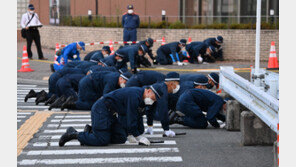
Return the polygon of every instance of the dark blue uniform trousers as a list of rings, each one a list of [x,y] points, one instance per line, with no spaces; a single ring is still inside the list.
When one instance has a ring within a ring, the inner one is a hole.
[[[184,113],[186,115],[183,117],[184,125],[187,126],[188,126],[192,128],[201,129],[205,129],[208,125],[208,124],[207,120],[205,116],[202,112],[201,110],[195,111],[194,111],[190,110],[192,111],[186,111],[188,112]]]
[[[173,62],[170,56],[171,55],[167,55],[164,53],[163,52],[161,49],[158,49],[157,52],[157,58],[156,58],[158,63],[161,63],[159,64],[164,65],[173,64]]]
[[[101,99],[96,102],[93,106],[91,110],[91,115],[92,131],[91,133],[85,132],[80,132],[78,136],[78,141],[82,144],[92,146],[104,146],[110,144],[120,144],[125,143],[125,142],[127,138],[127,134],[125,130],[119,122],[117,118],[111,113],[104,103],[104,99]]]
[[[123,41],[137,41],[137,30],[135,29],[129,29],[129,30],[125,28],[123,32]],[[127,43],[124,45],[129,45]]]
[[[49,89],[49,91],[47,95],[47,98],[50,98],[53,94],[57,94],[56,88],[56,84],[58,80],[64,76],[66,74],[75,74],[75,73],[79,74],[83,74],[82,70],[77,68],[66,68],[66,67],[58,71],[53,73],[50,77],[48,81]]]
[[[93,82],[91,81],[92,79],[88,77],[84,77],[80,82],[79,84],[78,97],[78,101],[76,101],[76,109],[81,110],[89,110],[91,109],[93,104],[98,100],[99,96],[95,90],[94,89]]]
[[[86,75],[82,74],[68,74],[61,78],[57,81],[57,92],[56,90],[58,97],[65,95],[66,97],[73,96],[76,100],[77,98],[77,93],[76,93],[78,89],[78,84],[81,79],[82,78]]]

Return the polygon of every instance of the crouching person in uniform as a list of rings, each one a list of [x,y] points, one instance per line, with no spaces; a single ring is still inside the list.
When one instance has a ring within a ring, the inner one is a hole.
[[[91,120],[92,126],[86,126],[85,131],[83,132],[77,132],[73,127],[69,127],[65,133],[61,137],[59,141],[59,146],[64,146],[66,142],[77,138],[81,145],[98,146],[104,146],[110,144],[120,144],[125,143],[127,139],[131,143],[137,143],[146,145],[150,145],[150,141],[146,137],[142,136],[138,129],[138,118],[140,113],[138,113],[138,107],[148,105],[152,105],[159,98],[159,93],[155,93],[150,87],[145,88],[132,87],[128,88],[118,89],[109,93],[105,95],[101,98],[92,106],[91,113]],[[121,117],[127,117],[126,122],[121,122]]]
[[[216,119],[222,120],[220,121],[225,122],[225,116],[219,112],[223,109],[225,102],[221,97],[210,91],[202,89],[191,89],[184,92],[180,97],[177,103],[176,109],[186,116],[181,116],[174,112],[170,113],[170,124],[175,124],[175,123],[179,124],[193,128],[199,129],[203,129],[207,128],[209,122],[213,127],[217,128],[221,127],[220,126]],[[203,113],[203,111],[207,113],[206,116]]]

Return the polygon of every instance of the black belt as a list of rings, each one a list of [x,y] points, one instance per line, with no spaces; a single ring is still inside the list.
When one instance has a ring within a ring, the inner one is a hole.
[[[29,27],[29,30],[38,30],[38,28],[36,27]]]
[[[132,30],[136,28],[134,28],[124,28],[127,30]]]

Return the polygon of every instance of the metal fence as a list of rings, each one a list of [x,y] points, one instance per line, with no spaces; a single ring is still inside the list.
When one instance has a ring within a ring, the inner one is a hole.
[[[184,16],[168,16],[164,17],[160,16],[140,16],[140,28],[200,28],[229,29],[255,29],[256,20],[256,16]],[[68,26],[73,26],[96,27],[121,27],[121,22],[122,16],[89,16],[86,15],[82,16],[61,16],[55,25]],[[261,16],[262,29],[278,29],[279,20],[279,16]]]

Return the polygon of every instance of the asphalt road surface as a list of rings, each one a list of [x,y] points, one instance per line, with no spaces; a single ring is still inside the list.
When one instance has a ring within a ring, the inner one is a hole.
[[[203,130],[192,129],[178,125],[172,125],[171,129],[176,132],[186,132],[186,135],[178,136],[172,138],[162,137],[163,131],[159,122],[154,122],[154,135],[146,136],[151,140],[161,140],[165,143],[153,144],[150,147],[135,145],[128,143],[120,145],[112,145],[104,147],[98,147],[80,146],[78,141],[74,140],[68,143],[63,147],[58,147],[58,141],[62,133],[65,133],[67,126],[74,126],[78,131],[82,131],[85,125],[90,123],[90,115],[89,111],[60,111],[59,109],[48,111],[46,106],[42,103],[36,106],[34,102],[35,99],[31,99],[26,103],[24,103],[25,94],[31,89],[38,91],[48,89],[47,84],[47,80],[51,73],[49,69],[49,63],[53,61],[53,55],[45,54],[45,57],[50,58],[50,61],[30,61],[30,65],[34,72],[26,73],[18,73],[17,102],[17,123],[18,133],[23,131],[25,126],[32,127],[40,126],[36,132],[32,130],[32,134],[31,138],[27,139],[28,143],[22,148],[22,152],[18,155],[17,160],[18,166],[107,166],[140,166],[145,167],[154,166],[171,167],[190,166],[211,167],[215,166],[224,167],[269,167],[273,165],[273,157],[272,146],[240,146],[241,132],[231,132],[224,129],[215,129],[211,127],[207,129]],[[238,74],[249,80],[249,71],[244,68],[250,68],[251,62],[218,62],[214,64],[191,65],[179,67],[180,66],[157,66],[153,69],[166,73],[173,69],[179,69],[179,73],[197,73],[191,69],[207,69],[199,72],[205,74],[218,69],[222,65],[229,65],[239,69]],[[21,55],[18,55],[18,70],[21,66]],[[20,135],[17,140],[27,140]],[[266,61],[262,66],[267,65]],[[145,123],[146,118],[143,117]],[[42,123],[43,118],[46,118]]]

